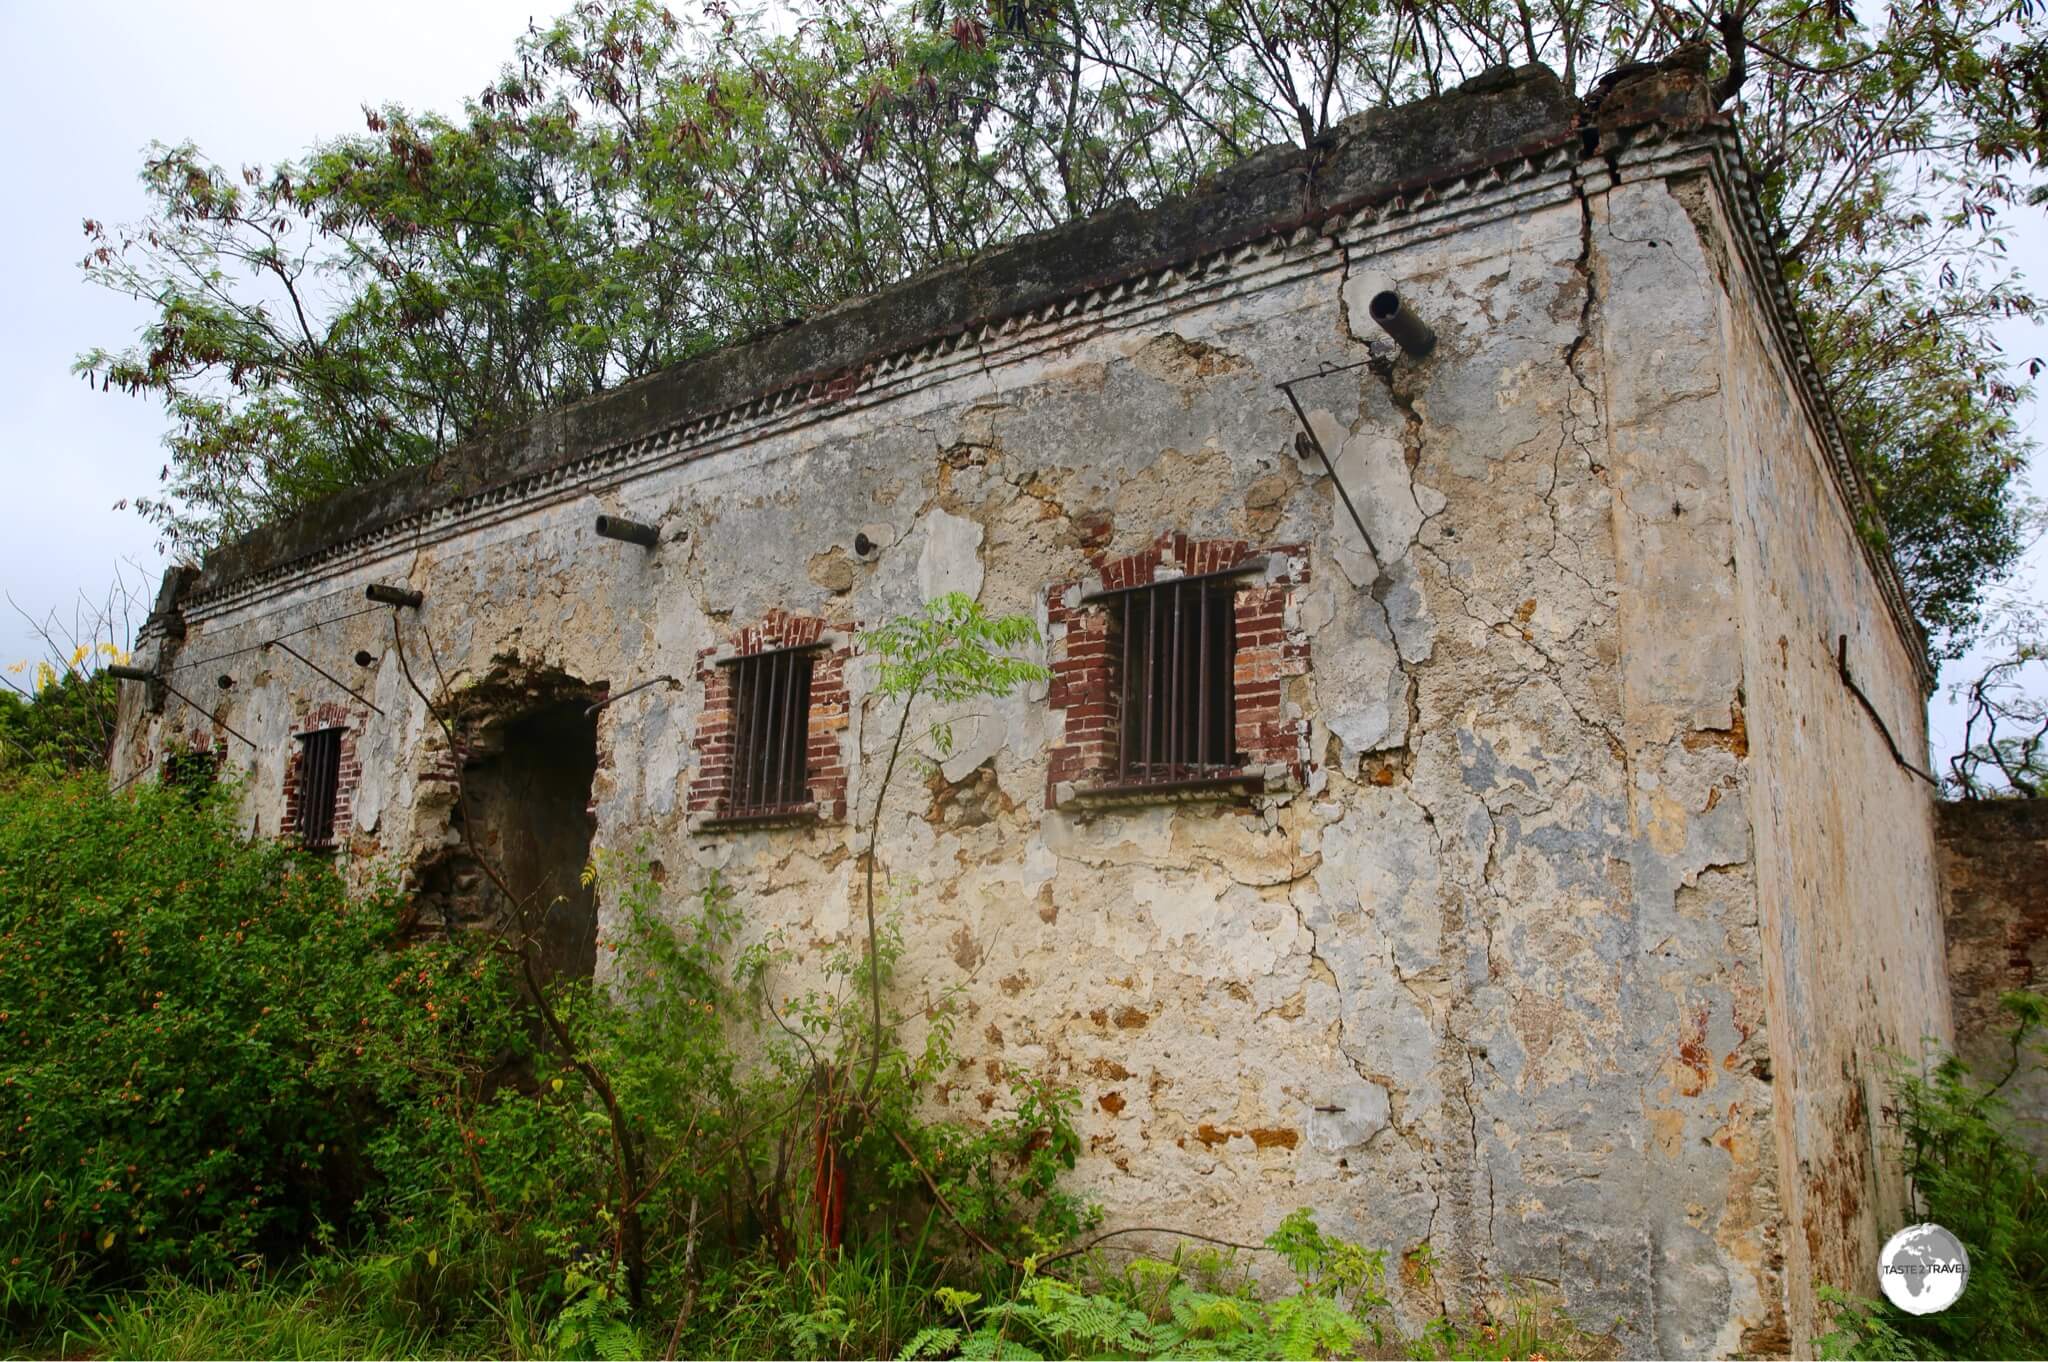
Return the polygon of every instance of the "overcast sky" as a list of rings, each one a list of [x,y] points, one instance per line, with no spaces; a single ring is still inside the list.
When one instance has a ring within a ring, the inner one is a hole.
[[[318,139],[362,130],[364,102],[453,110],[494,75],[532,16],[551,17],[555,0],[364,0],[321,6],[245,0],[109,4],[83,8],[24,0],[0,0],[0,50],[14,54],[0,92],[0,161],[8,180],[0,215],[0,255],[13,269],[0,331],[0,463],[8,474],[0,500],[0,587],[37,616],[56,606],[66,615],[78,589],[102,596],[124,559],[142,564],[151,594],[162,566],[150,525],[115,501],[153,492],[163,462],[161,409],[150,400],[90,390],[69,372],[76,355],[96,345],[121,349],[148,317],[145,308],[81,281],[82,219],[134,220],[146,207],[136,178],[149,142],[191,141],[226,166],[293,158]],[[41,654],[40,643],[18,614],[0,600],[0,666]]]
[[[188,4],[105,4],[86,10],[26,0],[0,0],[0,50],[15,54],[0,90],[0,162],[8,178],[0,217],[0,255],[13,270],[0,337],[0,464],[8,473],[0,503],[0,587],[37,616],[55,607],[67,615],[78,590],[102,596],[121,563],[152,592],[162,565],[149,525],[114,502],[154,491],[162,462],[160,409],[150,401],[91,391],[68,371],[78,353],[94,346],[122,347],[146,318],[144,308],[81,282],[82,218],[119,222],[141,216],[144,204],[135,176],[148,143],[189,140],[226,166],[293,158],[318,139],[361,129],[364,102],[453,111],[496,72],[531,16],[545,21],[565,0],[369,0],[323,7],[227,0]],[[40,643],[22,619],[0,603],[0,666],[42,654]],[[2020,236],[2020,259],[2043,262],[2029,273],[2048,279],[2048,232],[2031,222]],[[2048,352],[2041,330],[2015,322],[2002,337],[2016,359]],[[2037,545],[2018,584],[2038,597],[2048,593],[2048,545]],[[1937,763],[1958,737],[1961,720],[1939,699],[1933,716]],[[2048,494],[2045,457],[2031,473],[2035,490]]]

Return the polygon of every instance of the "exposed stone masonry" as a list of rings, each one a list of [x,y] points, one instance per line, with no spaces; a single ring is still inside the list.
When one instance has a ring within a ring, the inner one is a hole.
[[[1642,1354],[1771,1353],[1810,1347],[1822,1282],[1870,1292],[1869,1254],[1904,1206],[1874,1123],[1883,1050],[1949,1034],[1929,802],[1840,683],[1834,639],[1902,746],[1923,745],[1924,660],[1889,565],[1856,530],[1868,510],[1803,352],[1730,128],[1686,72],[1654,71],[1586,108],[1533,68],[1346,125],[1316,153],[1264,152],[1184,202],[1113,212],[974,259],[576,407],[253,536],[168,588],[147,646],[165,669],[298,630],[310,657],[378,656],[359,675],[381,712],[350,722],[360,763],[344,872],[404,866],[456,929],[491,908],[461,850],[457,788],[497,846],[529,849],[523,882],[568,901],[561,967],[593,958],[571,866],[588,848],[651,856],[678,903],[717,874],[740,897],[747,940],[788,943],[770,986],[800,990],[856,934],[864,831],[877,817],[884,904],[903,931],[903,997],[957,998],[959,1063],[931,1100],[968,1121],[1007,1111],[1010,1073],[1038,1073],[1081,1090],[1086,1151],[1072,1179],[1120,1224],[1223,1226],[1255,1239],[1295,1205],[1412,1265],[1394,1291],[1409,1321],[1534,1284]],[[1090,592],[1245,565],[1234,591],[1234,732],[1248,778],[1154,802],[1090,798],[1116,770],[1118,614]],[[950,590],[1041,624],[1050,685],[917,716],[952,728],[875,807],[898,715],[857,632]],[[804,772],[819,816],[765,826],[722,823],[734,713],[719,660],[817,640]],[[256,740],[230,749],[261,827],[279,828],[295,722],[334,695],[304,668],[273,671],[256,651],[208,716]],[[392,659],[399,640],[483,716],[452,754]],[[191,716],[159,716],[125,695],[117,777],[140,770]],[[1394,287],[1439,336],[1426,361],[1400,355],[1362,304]],[[598,513],[659,524],[659,546],[623,556],[591,537]],[[359,617],[369,581],[424,591],[419,610]],[[1301,454],[1289,379],[1337,475]]]
[[[2010,990],[2048,991],[2048,799],[1999,799],[1941,804],[1937,821],[1946,912],[1948,965],[1954,996],[1957,1051],[1983,1080],[1997,1080],[2018,1065],[2003,1093],[2023,1135],[2041,1158],[2048,1159],[2048,1067],[2038,1055],[2013,1055],[2007,1041],[2014,1022],[1998,1000]]]

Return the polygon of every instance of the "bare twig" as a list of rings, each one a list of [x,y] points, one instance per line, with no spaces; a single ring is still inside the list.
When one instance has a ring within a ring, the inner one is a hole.
[[[905,698],[871,816],[865,860],[865,901],[872,1034],[870,1038],[868,1065],[857,1099],[864,1104],[870,1094],[879,1069],[882,1041],[881,993],[882,987],[875,894],[875,876],[880,826],[888,790],[903,747],[910,717],[918,692],[914,686]]]
[[[1041,1268],[1049,1264],[1085,1254],[1108,1240],[1130,1234],[1156,1234],[1197,1241],[1233,1249],[1256,1252],[1273,1252],[1267,1245],[1244,1243],[1171,1227],[1153,1226],[1130,1226],[1102,1233],[1083,1243],[1039,1259],[1038,1264]]]

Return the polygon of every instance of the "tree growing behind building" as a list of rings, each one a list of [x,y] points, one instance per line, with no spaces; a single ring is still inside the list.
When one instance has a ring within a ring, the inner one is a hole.
[[[1390,7],[1354,0],[1229,0],[1213,5],[1027,0],[807,0],[769,27],[720,2],[680,18],[648,0],[588,0],[524,36],[497,79],[454,114],[366,106],[364,128],[279,165],[231,167],[188,145],[154,147],[141,171],[149,214],[123,227],[87,220],[86,277],[155,309],[139,337],[79,357],[89,382],[160,401],[169,422],[162,486],[135,501],[170,544],[194,550],[535,415],[991,245],[1129,200],[1155,203],[1267,143],[1312,144],[1346,114],[1437,93],[1493,65],[1544,61],[1582,94],[1608,73],[1659,56],[1710,70],[1735,110],[1814,349],[1884,513],[1881,526],[1939,654],[1953,653],[1975,628],[1982,596],[2019,554],[2028,512],[2018,489],[2029,446],[2014,417],[2031,378],[1998,350],[1993,323],[2034,312],[2035,297],[2004,255],[2004,229],[2048,195],[2048,17],[2020,0],[1871,8],[1774,0],[1641,6],[1621,0],[1430,0]]]
[[[2016,598],[2000,600],[1988,614],[1989,622],[1982,645],[1989,657],[1976,674],[1951,686],[1949,699],[1960,708],[1964,724],[1959,750],[1952,754],[1942,790],[1951,797],[1970,799],[1989,797],[2038,798],[2048,793],[2048,605]]]

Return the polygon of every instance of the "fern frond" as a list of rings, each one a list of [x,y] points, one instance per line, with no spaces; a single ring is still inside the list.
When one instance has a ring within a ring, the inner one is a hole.
[[[898,1354],[898,1362],[915,1362],[919,1359],[937,1358],[953,1352],[958,1348],[962,1333],[957,1327],[943,1326],[929,1326],[918,1331]]]
[[[636,1328],[622,1320],[613,1319],[601,1322],[592,1332],[592,1341],[596,1351],[603,1362],[627,1362],[650,1355],[650,1350]]]

